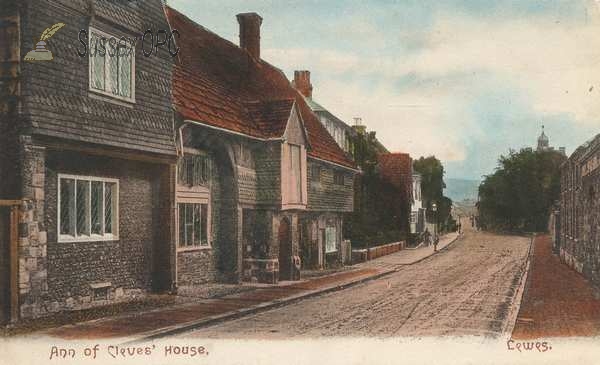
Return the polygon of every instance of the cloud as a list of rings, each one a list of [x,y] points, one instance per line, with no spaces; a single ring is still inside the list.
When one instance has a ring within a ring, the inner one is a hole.
[[[390,34],[373,27],[361,26],[357,29],[368,29],[370,37],[378,39],[414,39],[418,47],[380,54],[369,54],[380,47],[365,40],[355,41],[355,50],[323,49],[310,47],[272,48],[264,50],[265,58],[284,69],[290,74],[293,69],[312,69],[316,100],[346,120],[359,115],[391,150],[407,151],[416,156],[434,154],[446,161],[463,161],[483,169],[481,160],[485,160],[490,172],[498,155],[513,147],[533,144],[541,123],[548,120],[559,126],[581,130],[581,135],[574,133],[575,140],[569,143],[570,149],[585,139],[583,135],[599,126],[600,104],[600,27],[598,8],[592,8],[585,22],[560,21],[548,16],[522,18],[480,18],[464,13],[438,11],[429,29]],[[473,172],[477,177],[484,171]]]
[[[190,0],[173,0],[173,4],[210,29],[237,43],[238,30],[234,14],[243,11],[258,11],[265,19],[262,29],[263,57],[292,76],[295,69],[307,69],[312,71],[315,99],[347,122],[360,115],[371,130],[376,130],[381,141],[392,150],[409,152],[415,156],[434,154],[445,161],[455,176],[467,174],[476,177],[493,170],[496,159],[510,148],[533,145],[541,124],[545,123],[552,143],[573,149],[598,131],[600,110],[600,6],[593,0],[470,0],[334,1],[322,2],[312,1],[234,0],[226,2],[207,0],[200,6]]]

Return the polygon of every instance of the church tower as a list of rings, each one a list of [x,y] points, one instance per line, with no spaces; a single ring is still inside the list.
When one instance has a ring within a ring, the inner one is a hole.
[[[549,140],[544,131],[544,125],[542,125],[542,130],[541,134],[538,138],[537,143],[537,149],[538,151],[542,151],[550,149],[549,146]]]

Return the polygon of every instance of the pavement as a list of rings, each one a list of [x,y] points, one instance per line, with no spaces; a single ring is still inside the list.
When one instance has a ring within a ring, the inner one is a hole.
[[[131,314],[122,315],[63,326],[35,333],[34,336],[49,336],[68,340],[120,338],[129,341],[138,341],[154,339],[172,335],[261,312],[293,303],[305,299],[340,290],[389,275],[408,265],[416,264],[435,254],[432,246],[426,246],[415,249],[407,249],[363,263],[354,265],[352,269],[319,277],[293,282],[281,282],[277,285],[267,287],[258,285],[254,288],[212,299],[199,299],[192,302]],[[455,233],[440,237],[437,253],[443,252],[461,236]]]
[[[520,308],[512,335],[512,339],[519,340],[560,337],[588,337],[600,335],[600,292],[580,274],[562,263],[557,255],[553,254],[551,238],[547,235],[538,235],[534,241],[530,271]]]

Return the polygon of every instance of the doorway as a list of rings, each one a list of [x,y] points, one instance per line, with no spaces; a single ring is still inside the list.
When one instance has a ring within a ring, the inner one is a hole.
[[[279,276],[280,280],[291,280],[291,268],[292,250],[292,246],[289,220],[287,218],[283,218],[280,223],[278,232],[279,250]]]

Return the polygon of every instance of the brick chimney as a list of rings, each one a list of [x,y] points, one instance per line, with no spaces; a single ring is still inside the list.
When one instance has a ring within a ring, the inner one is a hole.
[[[313,87],[310,80],[310,71],[304,70],[300,71],[294,71],[294,77],[293,86],[303,95],[308,98],[312,98]]]
[[[260,29],[263,19],[256,13],[242,13],[237,15],[237,19],[240,27],[240,47],[244,49],[254,58],[258,60],[260,59]]]

